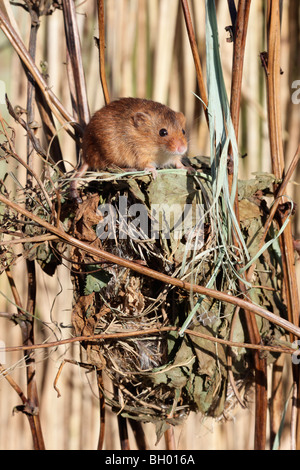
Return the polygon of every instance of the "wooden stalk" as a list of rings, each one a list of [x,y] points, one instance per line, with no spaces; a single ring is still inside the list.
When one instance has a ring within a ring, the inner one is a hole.
[[[105,17],[104,4],[104,0],[98,0],[98,17],[99,39],[99,62],[100,78],[105,101],[105,104],[109,104],[110,100],[107,82],[106,80],[105,65]]]
[[[238,138],[242,84],[244,57],[246,40],[251,0],[239,0],[237,12],[233,9],[233,5],[229,4],[232,19],[236,17],[236,21],[233,25],[234,39],[233,62],[232,71],[231,94],[230,105],[231,117],[237,142]],[[260,357],[258,352],[254,350],[255,386],[255,428],[254,449],[265,449],[266,441],[267,397],[267,384],[266,361]],[[259,344],[261,340],[255,317],[246,310],[245,315],[248,332],[250,340],[253,344]],[[232,166],[233,164],[232,155],[229,154],[228,169],[228,176],[229,188],[231,188],[233,175]],[[239,211],[237,193],[236,195],[234,207],[237,219],[239,222]],[[246,290],[244,284],[240,282],[240,290],[246,296]],[[236,243],[235,236],[233,241]]]
[[[73,0],[64,0],[63,3],[65,34],[67,44],[68,56],[70,58],[73,77],[73,82],[75,86],[76,97],[76,101],[75,103],[79,122],[82,128],[86,126],[90,119],[90,114],[88,104],[85,80],[82,59],[80,39],[77,25],[75,3]]]
[[[41,450],[45,449],[39,412],[39,400],[36,379],[36,368],[34,352],[29,352],[25,351],[26,372],[27,380],[27,399],[31,407],[35,411],[32,415],[32,423],[31,428],[35,450]],[[27,295],[27,303],[26,310],[28,314],[27,318],[20,321],[20,323],[24,345],[32,345],[35,343],[34,336],[34,321],[36,302],[36,277],[35,262],[27,259],[26,262],[28,282]],[[29,54],[35,62],[37,37],[39,25],[39,16],[36,10],[30,9],[31,25],[29,44]],[[35,81],[29,72],[28,74],[27,91],[27,123],[29,128],[34,119]],[[35,154],[31,139],[27,136],[27,164],[29,168],[33,168],[34,162]],[[33,177],[32,172],[27,170],[26,181],[27,179],[27,187],[32,187],[32,183]],[[30,199],[26,201],[26,208],[30,211]]]
[[[267,89],[268,123],[269,129],[270,151],[271,156],[272,170],[276,178],[280,179],[284,177],[285,167],[282,136],[280,78],[281,73],[280,64],[280,0],[268,0],[267,11],[267,42],[268,46],[267,57],[267,62],[265,66]],[[290,221],[280,238],[280,245],[282,257],[284,292],[286,299],[288,319],[292,323],[299,326],[299,301],[298,290],[295,266],[295,260],[291,222]],[[291,445],[300,450],[300,406],[296,401],[297,413],[297,419],[296,444]],[[293,375],[294,385],[298,390],[298,394],[300,397],[299,382],[299,372],[297,368],[293,367]],[[282,226],[286,219],[284,214],[278,226]]]
[[[197,79],[200,93],[200,97],[201,99],[207,123],[208,121],[208,109],[207,111],[208,101],[207,94],[202,72],[202,68],[197,45],[189,7],[188,0],[181,0],[181,3],[184,15],[187,31],[194,60],[196,72]]]

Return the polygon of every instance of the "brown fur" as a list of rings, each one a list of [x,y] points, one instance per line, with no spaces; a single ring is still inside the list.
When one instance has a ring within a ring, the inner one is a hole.
[[[149,169],[154,174],[156,166],[164,166],[172,163],[177,167],[182,168],[181,157],[187,152],[187,141],[185,133],[185,116],[180,112],[175,112],[168,107],[154,101],[136,98],[121,98],[105,106],[94,114],[85,130],[82,143],[83,165],[78,174],[82,175],[89,168],[96,170],[115,167],[124,168],[135,168],[139,170]],[[161,129],[166,129],[167,135],[163,136],[159,133]],[[72,189],[77,190],[74,184]]]

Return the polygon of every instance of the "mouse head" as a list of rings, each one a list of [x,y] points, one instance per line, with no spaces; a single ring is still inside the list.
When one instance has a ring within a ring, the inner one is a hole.
[[[173,111],[169,108],[163,106],[159,109],[134,112],[133,119],[133,124],[138,133],[141,133],[146,141],[153,147],[153,152],[156,156],[158,165],[164,165],[172,161],[173,158],[184,155],[187,151],[186,127],[186,119],[183,113]]]

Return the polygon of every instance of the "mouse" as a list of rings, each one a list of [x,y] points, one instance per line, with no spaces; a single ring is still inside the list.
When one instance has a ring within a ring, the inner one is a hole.
[[[186,119],[183,113],[174,111],[166,105],[147,99],[127,97],[118,99],[109,103],[95,113],[85,128],[82,139],[82,164],[75,175],[76,179],[82,177],[88,169],[96,170],[117,169],[143,170],[151,172],[155,179],[157,172],[157,168],[172,165],[178,168],[190,169],[183,164],[181,158],[187,154],[188,146],[186,127]],[[77,182],[74,178],[71,183],[70,194],[78,202],[82,202],[77,191]]]

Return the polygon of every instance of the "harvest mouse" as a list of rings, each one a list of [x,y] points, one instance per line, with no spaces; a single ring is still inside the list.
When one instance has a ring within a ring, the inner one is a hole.
[[[184,115],[180,112],[176,112],[164,105],[150,100],[135,98],[121,98],[108,104],[94,114],[86,128],[83,135],[82,146],[83,163],[74,178],[82,177],[89,168],[96,170],[111,168],[149,170],[156,177],[156,168],[162,166],[173,165],[177,168],[186,168],[180,160],[186,153],[188,148],[185,128],[186,120]],[[80,202],[76,188],[77,184],[76,179],[71,182],[71,196]]]

